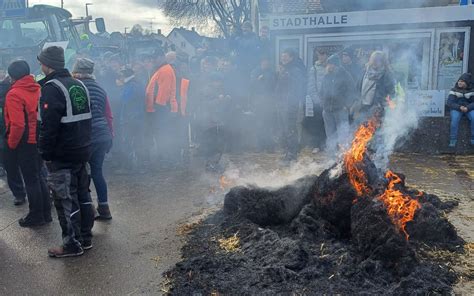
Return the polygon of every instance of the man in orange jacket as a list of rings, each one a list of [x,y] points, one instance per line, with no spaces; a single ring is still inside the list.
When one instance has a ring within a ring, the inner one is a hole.
[[[31,75],[29,65],[24,61],[15,61],[8,67],[8,72],[12,80],[12,86],[6,96],[4,112],[5,116],[6,136],[7,144],[4,151],[5,157],[5,168],[7,172],[7,178],[9,185],[21,182],[21,180],[12,180],[15,178],[23,178],[29,203],[29,213],[26,217],[19,220],[20,227],[30,227],[39,226],[52,221],[51,214],[51,204],[46,183],[40,172],[42,164],[37,149],[37,109],[41,91],[39,86]],[[19,168],[21,171],[21,175],[17,173]]]
[[[171,148],[170,137],[173,137],[173,118],[177,116],[178,110],[178,104],[176,98],[176,76],[173,67],[166,62],[164,51],[159,49],[155,51],[158,69],[152,77],[146,89],[146,110],[148,118],[148,127],[150,130],[149,136],[150,142],[150,148],[152,153],[157,151],[152,149],[159,145],[165,157],[169,156]]]

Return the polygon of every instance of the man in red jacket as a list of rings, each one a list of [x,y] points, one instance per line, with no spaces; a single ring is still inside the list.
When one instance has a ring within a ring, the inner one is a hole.
[[[19,220],[20,227],[30,227],[39,226],[52,221],[51,214],[51,204],[47,187],[45,180],[41,175],[41,168],[42,164],[37,149],[37,113],[38,103],[40,96],[40,87],[31,75],[29,65],[24,61],[15,61],[9,66],[8,71],[12,81],[12,86],[6,96],[4,112],[6,130],[5,165],[8,183],[14,184],[19,182],[11,179],[18,176],[17,171],[19,167],[23,178],[29,203],[29,212],[27,216]]]

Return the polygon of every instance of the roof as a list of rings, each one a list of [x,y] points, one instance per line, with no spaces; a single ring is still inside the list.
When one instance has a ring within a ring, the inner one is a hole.
[[[322,11],[321,0],[260,0],[259,5],[260,11],[264,13],[283,14],[297,14],[312,13]]]
[[[178,33],[191,44],[195,47],[196,47],[200,46],[203,40],[203,37],[193,30],[188,30],[184,28],[174,28],[167,37],[169,38],[174,32]]]

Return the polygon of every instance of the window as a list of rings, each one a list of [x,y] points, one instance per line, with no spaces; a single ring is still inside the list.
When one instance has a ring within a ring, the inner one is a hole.
[[[31,46],[36,45],[47,39],[49,35],[49,29],[45,20],[34,20],[26,22],[21,22],[17,20],[5,20],[0,22],[0,46],[5,47],[14,47]]]
[[[181,42],[181,47],[184,48],[186,47],[186,43],[185,42]]]

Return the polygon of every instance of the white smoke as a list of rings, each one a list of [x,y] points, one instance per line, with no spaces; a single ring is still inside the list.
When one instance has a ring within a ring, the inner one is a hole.
[[[376,166],[381,169],[387,169],[390,155],[393,154],[394,150],[404,144],[408,138],[410,132],[417,128],[420,119],[420,115],[416,108],[412,105],[407,104],[405,94],[401,93],[392,101],[397,105],[391,108],[387,107],[386,110],[385,115],[382,120],[382,124],[375,137],[375,143],[376,151],[374,161]]]

